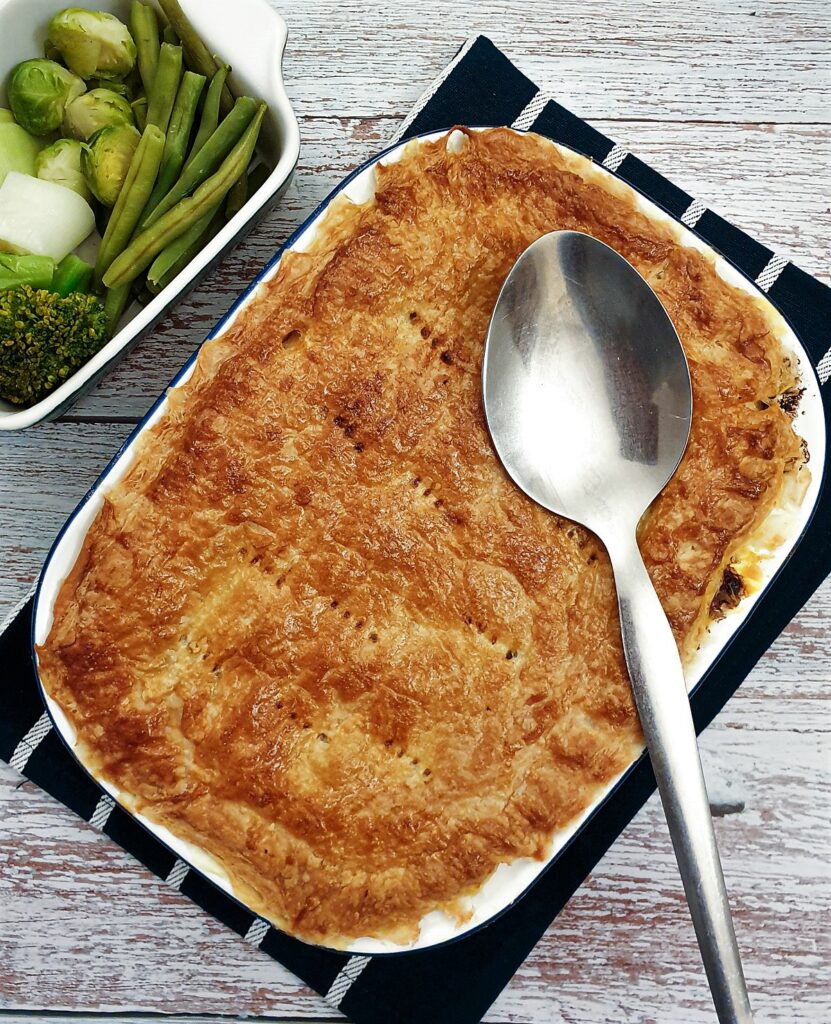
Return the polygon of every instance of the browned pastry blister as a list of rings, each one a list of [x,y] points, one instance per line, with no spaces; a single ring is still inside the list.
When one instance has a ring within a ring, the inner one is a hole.
[[[652,283],[679,330],[692,370],[695,410],[691,442],[679,470],[641,527],[641,547],[685,657],[698,646],[726,566],[779,500],[787,470],[801,455],[790,419],[772,399],[795,384],[792,363],[757,302],[719,278],[708,256],[679,244],[670,226],[639,211],[631,196],[539,137],[500,129],[469,134],[459,152],[448,152],[445,139],[411,147],[400,162],[378,168],[375,200],[359,205],[337,199],[308,252],[285,254],[277,274],[222,338],[203,346],[192,379],[171,394],[168,413],[142,437],[132,468],[110,492],[57,603],[54,626],[39,654],[42,679],[76,728],[83,759],[148,817],[212,854],[250,907],[304,939],[341,945],[360,935],[410,941],[429,910],[464,915],[461,898],[477,890],[501,861],[545,856],[553,833],[569,823],[633,757],[642,742],[622,657],[612,577],[604,549],[590,533],[535,506],[506,479],[489,442],[479,397],[483,340],[499,288],[520,251],[541,234],[560,227],[588,231],[616,248]]]

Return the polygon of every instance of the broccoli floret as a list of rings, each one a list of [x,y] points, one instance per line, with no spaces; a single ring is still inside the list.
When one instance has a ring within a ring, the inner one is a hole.
[[[16,405],[29,405],[41,399],[65,380],[91,357],[107,341],[107,322],[103,306],[94,296],[74,292],[64,297],[52,292],[23,287],[0,293],[0,397]]]

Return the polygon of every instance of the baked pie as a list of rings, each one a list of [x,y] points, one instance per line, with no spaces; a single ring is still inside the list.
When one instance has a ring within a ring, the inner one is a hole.
[[[57,601],[51,633],[38,651],[41,680],[75,727],[82,762],[118,788],[128,806],[206,852],[251,909],[302,939],[341,947],[360,936],[410,943],[426,913],[439,910],[463,919],[467,902],[502,862],[545,857],[553,840],[640,751],[642,741],[622,654],[612,574],[604,549],[591,533],[536,506],[509,481],[492,449],[482,412],[480,376],[484,337],[500,286],[517,257],[534,239],[555,228],[587,231],[625,255],[655,289],[676,325],[689,361],[695,395],[690,444],[677,473],[641,524],[639,543],[687,664],[711,621],[738,600],[751,572],[747,555],[770,513],[808,472],[791,416],[797,369],[771,307],[721,278],[709,254],[684,245],[670,220],[649,213],[633,191],[581,157],[535,135],[494,128],[410,143],[399,161],[378,166],[375,193],[367,203],[335,198],[306,251],[291,251],[225,333],[202,346],[191,379],[171,392],[165,415],[139,440],[132,465],[107,496]]]

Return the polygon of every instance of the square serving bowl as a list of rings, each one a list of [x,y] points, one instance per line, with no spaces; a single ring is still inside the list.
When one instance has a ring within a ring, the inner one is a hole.
[[[209,49],[231,65],[230,82],[237,94],[251,94],[269,104],[259,143],[259,153],[274,170],[263,185],[174,280],[147,305],[137,311],[101,349],[59,387],[38,402],[24,409],[0,400],[0,430],[18,430],[59,416],[86,392],[192,288],[212,269],[228,249],[258,222],[287,189],[299,156],[299,127],[283,84],[281,63],[288,33],[282,17],[264,0],[181,0],[183,8]],[[67,3],[63,0],[0,0],[0,105],[7,106],[5,83],[11,69],[22,60],[42,55],[48,25],[53,15]],[[82,6],[109,11],[129,23],[130,0],[89,0]]]

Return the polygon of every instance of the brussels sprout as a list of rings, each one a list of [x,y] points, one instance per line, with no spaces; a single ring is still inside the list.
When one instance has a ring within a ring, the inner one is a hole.
[[[8,84],[8,97],[15,121],[33,135],[46,135],[60,128],[66,105],[87,90],[82,79],[55,62],[37,58],[22,62],[13,69]]]
[[[87,182],[93,193],[100,202],[109,207],[113,206],[124,183],[135,150],[141,137],[136,128],[130,125],[104,127],[98,130],[82,148],[81,164]]]
[[[89,91],[97,89],[106,89],[127,99],[132,100],[134,91],[131,83],[127,81],[114,80],[110,81],[98,79],[92,79],[87,82]]]
[[[68,7],[55,15],[50,24],[48,34],[49,43],[59,51],[68,67],[84,79],[95,77],[103,79],[119,78],[129,73],[136,63],[136,46],[126,26],[112,14]]]
[[[5,108],[0,108],[0,124],[9,123],[14,123],[14,117],[13,113],[9,110]]]
[[[67,137],[86,141],[100,128],[110,125],[134,125],[134,120],[129,100],[107,89],[99,88],[85,93],[68,104],[65,110],[63,122],[63,134]]]
[[[72,139],[61,139],[48,146],[39,153],[35,162],[35,173],[38,178],[61,185],[72,190],[91,203],[92,195],[81,168],[81,157],[82,147],[79,141]]]
[[[21,173],[33,175],[36,158],[42,146],[42,142],[29,134],[21,127],[11,121],[6,121],[0,117],[0,185],[9,171],[17,171]]]

